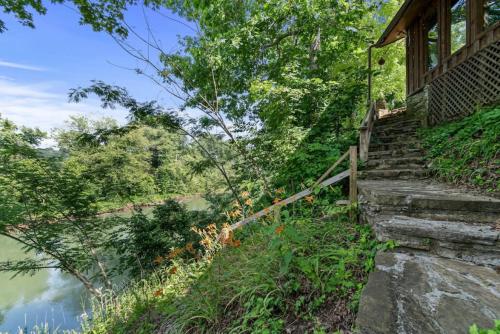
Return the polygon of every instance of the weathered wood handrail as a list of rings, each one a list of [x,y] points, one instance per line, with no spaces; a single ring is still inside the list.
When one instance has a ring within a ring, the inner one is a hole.
[[[310,195],[317,186],[321,188],[337,183],[345,178],[350,177],[350,204],[357,203],[357,146],[351,146],[349,150],[340,157],[316,182],[313,186],[289,197],[262,210],[230,226],[229,230],[234,230],[271,213],[274,211],[276,216],[276,211],[282,207],[291,203],[295,202],[304,197]],[[324,180],[339,164],[347,158],[347,156],[350,156],[350,168],[328,179]]]
[[[376,106],[374,102],[370,103],[370,108],[363,121],[359,129],[360,131],[360,138],[359,149],[360,159],[367,162],[368,158],[369,145],[374,123],[377,118]]]

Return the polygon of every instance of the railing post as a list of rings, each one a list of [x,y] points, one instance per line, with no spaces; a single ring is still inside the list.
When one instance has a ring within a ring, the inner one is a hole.
[[[374,46],[375,45],[370,45],[368,49],[368,87],[367,102],[367,106],[369,106],[371,105],[372,93],[372,49]]]
[[[349,187],[349,200],[351,205],[355,205],[357,202],[357,146],[350,146],[349,153],[350,151],[350,165],[349,172],[350,170]],[[354,219],[356,210],[352,208],[351,213],[351,218]]]
[[[281,206],[276,206],[274,209],[274,218],[275,222],[279,223],[280,225],[281,223]]]
[[[368,155],[367,146],[368,148],[367,137],[368,131],[365,129],[361,129],[360,131],[360,135],[359,139],[360,143],[359,147],[360,153],[359,151],[361,161],[367,161],[368,159]]]

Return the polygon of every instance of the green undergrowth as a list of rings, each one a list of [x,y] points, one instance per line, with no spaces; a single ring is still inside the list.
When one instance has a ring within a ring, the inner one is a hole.
[[[500,106],[482,109],[470,116],[461,120],[420,131],[428,162],[431,170],[436,176],[444,181],[480,189],[490,193],[500,194]]]
[[[476,325],[471,326],[469,330],[469,334],[500,334],[500,320],[495,320],[494,324],[495,322],[494,328],[490,328],[488,329],[484,328],[480,328]]]
[[[374,257],[377,249],[384,248],[373,239],[370,228],[351,222],[346,213],[337,211],[333,217],[318,219],[306,215],[289,217],[287,211],[282,212],[282,220],[256,223],[237,233],[231,243],[197,261],[175,259],[172,265],[161,269],[127,289],[114,300],[95,304],[92,318],[85,325],[86,333],[282,333],[287,332],[316,333],[333,332],[352,329],[361,291],[374,264]]]

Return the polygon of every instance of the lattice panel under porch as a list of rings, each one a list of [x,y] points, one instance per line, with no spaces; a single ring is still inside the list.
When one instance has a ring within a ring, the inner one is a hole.
[[[472,57],[437,78],[429,84],[429,123],[432,125],[464,117],[474,112],[479,105],[489,104],[500,100],[500,42],[495,42]]]

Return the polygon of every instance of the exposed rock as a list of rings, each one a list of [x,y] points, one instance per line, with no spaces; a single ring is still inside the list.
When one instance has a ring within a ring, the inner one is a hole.
[[[408,97],[407,98],[407,107],[408,113],[412,114],[415,117],[421,120],[423,126],[427,126],[428,122],[429,105],[429,101],[428,86],[425,86],[422,90]]]
[[[396,333],[400,334],[437,333],[447,334],[454,333],[467,333],[470,326],[475,323],[484,327],[492,327],[494,319],[500,319],[500,275],[492,269],[471,264],[463,261],[453,260],[421,254],[410,254],[398,252],[378,253],[376,260],[376,270],[370,275],[368,284],[362,294],[358,316],[356,323],[359,333],[368,334]]]

